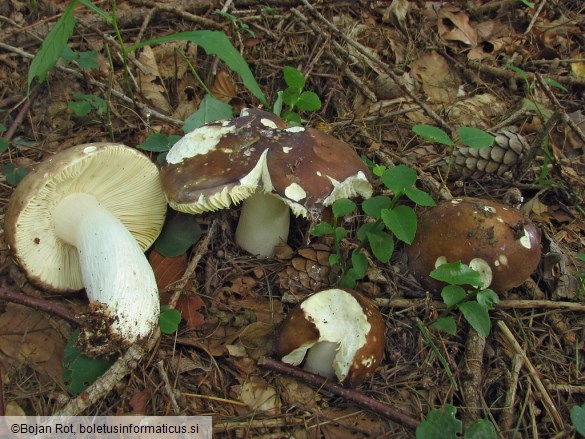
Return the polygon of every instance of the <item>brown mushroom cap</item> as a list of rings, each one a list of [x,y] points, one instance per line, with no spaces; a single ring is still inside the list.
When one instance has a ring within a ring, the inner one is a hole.
[[[271,113],[255,109],[245,109],[240,117],[225,121],[210,123],[189,133],[172,147],[161,170],[162,185],[169,203],[174,209],[190,213],[200,213],[226,208],[245,199],[258,190],[276,195],[289,205],[295,215],[309,217],[320,213],[323,207],[331,204],[338,198],[360,195],[367,199],[372,193],[372,179],[368,169],[351,146],[327,134],[314,129],[299,127],[287,128],[284,121]]]
[[[310,348],[322,342],[338,343],[338,349],[333,364],[333,369],[339,381],[350,386],[358,385],[375,370],[382,360],[384,348],[384,323],[380,312],[372,301],[356,291],[347,289],[330,289],[312,295],[294,308],[282,324],[277,343],[277,352],[282,361],[295,365],[300,364]]]
[[[460,261],[468,265],[472,259],[480,258],[489,264],[493,278],[490,288],[498,292],[502,292],[520,285],[530,276],[539,264],[541,254],[540,235],[539,229],[519,211],[502,204],[477,198],[466,197],[453,199],[427,210],[420,216],[417,233],[414,242],[407,249],[409,271],[420,281],[423,286],[438,293],[444,284],[429,277],[429,273],[442,263]]]

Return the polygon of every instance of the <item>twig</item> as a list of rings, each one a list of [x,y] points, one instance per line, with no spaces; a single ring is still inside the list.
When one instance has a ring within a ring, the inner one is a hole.
[[[412,430],[417,428],[419,421],[408,414],[382,403],[354,390],[345,388],[333,383],[322,377],[305,371],[301,369],[267,357],[263,357],[258,360],[259,365],[276,372],[287,375],[316,387],[345,398],[357,404],[362,407]]]
[[[215,230],[217,229],[217,220],[214,220],[211,224],[204,239],[200,241],[195,250],[195,255],[189,263],[182,277],[173,288],[174,292],[169,302],[170,307],[174,308],[183,290],[197,267],[199,262],[205,253],[206,254],[210,243],[215,234]]]
[[[528,26],[524,32],[524,35],[527,35],[529,33],[536,22],[546,3],[546,0],[540,0],[538,8],[534,14]]]
[[[10,302],[19,304],[57,316],[79,327],[87,327],[87,322],[75,316],[72,310],[61,304],[45,299],[32,297],[22,293],[17,293],[0,287],[0,300],[4,300]]]
[[[175,416],[179,416],[182,412],[176,400],[176,398],[167,373],[164,367],[164,362],[162,359],[157,362],[157,367],[160,375],[162,379],[165,391],[170,400]]]
[[[521,355],[525,365],[535,386],[538,390],[541,396],[543,404],[551,417],[556,428],[560,430],[564,428],[564,423],[547,389],[540,378],[538,370],[534,366],[508,327],[501,319],[497,323],[505,338],[512,346],[517,354]]]
[[[475,330],[470,327],[467,337],[461,373],[461,388],[464,406],[463,417],[464,426],[468,426],[477,420],[481,418],[482,405],[481,403],[482,399],[481,388],[483,372],[483,357],[486,339]]]
[[[144,355],[152,350],[158,341],[160,336],[160,331],[156,330],[147,343],[145,347],[136,344],[131,346],[122,357],[121,357],[107,370],[105,374],[98,378],[90,387],[75,398],[71,400],[62,408],[55,413],[54,416],[77,416],[81,414],[88,408],[98,401],[102,399],[127,375],[135,368],[137,367],[140,360]]]
[[[403,92],[416,102],[430,117],[442,127],[452,132],[453,128],[444,120],[420,99],[409,88],[402,84],[400,79],[388,65],[369,53],[362,45],[349,38],[310,4],[308,0],[301,0],[304,5],[321,21],[327,26],[332,33],[341,38],[348,44],[355,48],[361,55],[378,66],[388,75],[393,79]]]
[[[199,12],[210,7],[215,7],[214,2],[200,1],[202,2],[194,2],[191,0],[182,2],[182,4],[175,2],[171,4],[167,5],[161,3],[148,0],[131,0],[131,3],[152,8],[156,11],[168,12],[178,16],[188,21],[198,24],[207,29],[220,29],[224,26],[217,22],[189,12],[188,9],[192,9],[195,11]],[[189,6],[190,2],[193,6]],[[203,6],[206,2],[207,6]]]
[[[523,360],[521,355],[516,353],[512,357],[512,366],[510,374],[507,381],[508,388],[506,392],[500,420],[500,431],[508,431],[511,429],[515,419],[514,415],[515,411],[515,407],[516,395],[520,371],[523,364]]]
[[[542,300],[503,300],[493,306],[497,309],[534,309],[538,308],[549,309],[558,309],[570,311],[581,312],[585,312],[585,303]],[[424,299],[403,299],[399,298],[393,299],[383,299],[379,298],[374,300],[379,307],[383,307],[404,309],[427,305],[439,310],[446,307],[444,303],[439,301],[428,301]]]

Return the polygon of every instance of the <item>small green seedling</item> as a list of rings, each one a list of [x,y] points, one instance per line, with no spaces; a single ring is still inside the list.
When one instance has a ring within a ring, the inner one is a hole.
[[[8,128],[4,125],[0,123],[0,153],[6,152],[9,148],[9,141],[4,137],[3,136],[5,131],[6,133],[7,129]]]
[[[362,249],[368,245],[374,255],[381,263],[388,263],[394,251],[394,238],[409,244],[414,240],[417,227],[417,217],[413,208],[401,203],[405,197],[416,204],[423,206],[435,206],[435,201],[423,191],[414,187],[417,180],[416,170],[403,165],[399,165],[393,168],[387,168],[383,166],[376,166],[370,163],[373,168],[373,172],[381,181],[385,187],[393,193],[392,197],[383,195],[373,197],[363,202],[361,206],[364,213],[372,219],[365,222],[357,231],[357,237],[360,242],[359,246],[351,253],[351,264],[343,259],[340,249],[340,242],[347,236],[347,231],[338,225],[339,219],[355,210],[356,205],[349,200],[339,200],[333,204],[334,223],[321,222],[311,229],[312,236],[332,235],[334,239],[336,252],[330,259],[330,265],[339,264],[343,273],[339,282],[340,287],[353,288],[358,280],[365,276],[367,269],[367,258]]]
[[[165,334],[169,334],[173,333],[177,331],[181,320],[181,315],[179,311],[166,305],[161,307],[161,313],[159,319],[159,324],[161,332]]]
[[[413,132],[429,142],[437,143],[452,147],[461,146],[472,148],[480,149],[489,147],[493,145],[495,139],[494,136],[482,130],[471,127],[461,127],[457,129],[457,134],[459,139],[453,139],[442,129],[431,125],[419,124],[412,127]]]
[[[319,97],[315,92],[303,91],[306,83],[304,75],[300,71],[293,67],[285,66],[283,70],[284,77],[287,88],[283,91],[279,91],[273,105],[272,110],[277,116],[281,116],[288,124],[301,124],[301,116],[294,110],[309,111],[315,111],[321,108],[322,103]],[[285,110],[283,113],[283,107]]]
[[[78,117],[83,118],[89,115],[93,110],[100,116],[106,114],[108,110],[107,102],[102,98],[98,96],[78,93],[73,93],[72,95],[74,99],[68,102],[68,106],[74,113]]]
[[[425,419],[416,427],[416,439],[460,439],[463,431],[463,423],[456,417],[457,409],[452,405],[446,404],[440,409],[436,409],[429,412]],[[485,419],[479,419],[467,428],[463,436],[466,439],[497,439],[497,433],[493,424],[489,421]]]
[[[576,278],[577,278],[579,282],[579,286],[578,293],[581,294],[585,294],[585,273],[581,272],[580,272],[576,274]],[[577,253],[576,255],[579,260],[585,262],[585,254],[583,253]]]
[[[570,414],[571,422],[576,431],[581,435],[585,437],[585,404],[580,406],[576,405],[571,408]]]
[[[98,52],[94,50],[81,52],[77,52],[72,50],[69,46],[65,46],[60,56],[63,61],[68,62],[74,62],[82,68],[87,69],[93,69],[99,67],[99,64],[97,60]]]
[[[166,156],[171,147],[182,137],[178,135],[172,135],[168,136],[164,134],[160,133],[155,133],[149,135],[144,142],[137,145],[137,148],[145,151],[158,153],[157,160],[159,164],[163,163]]]
[[[433,322],[431,326],[444,331],[452,335],[456,334],[456,325],[455,320],[450,314],[454,309],[458,309],[471,326],[482,336],[487,337],[490,332],[491,324],[489,312],[499,300],[497,293],[483,285],[490,283],[485,276],[485,271],[481,273],[467,265],[460,262],[442,264],[430,273],[430,277],[449,284],[442,289],[441,296],[447,308],[443,314]],[[461,285],[470,285],[473,289],[466,289]],[[488,275],[491,279],[491,269]]]
[[[216,10],[212,13],[223,17],[230,21],[232,28],[238,31],[243,31],[247,33],[252,37],[255,38],[255,32],[250,29],[250,26],[240,19],[232,14],[225,12]]]

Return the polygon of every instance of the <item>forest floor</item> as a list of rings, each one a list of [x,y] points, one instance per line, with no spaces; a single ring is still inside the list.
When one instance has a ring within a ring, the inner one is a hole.
[[[439,202],[466,195],[515,205],[539,227],[543,238],[540,267],[520,286],[500,294],[500,302],[491,313],[491,333],[481,338],[458,313],[456,335],[425,328],[441,313],[442,299],[429,293],[409,273],[400,241],[389,263],[383,265],[367,251],[369,268],[355,289],[377,301],[386,324],[385,357],[376,372],[353,392],[404,413],[421,423],[431,411],[454,406],[466,429],[480,418],[491,422],[501,438],[576,437],[570,410],[585,403],[585,302],[585,111],[585,5],[583,1],[538,0],[533,2],[504,0],[455,2],[389,1],[185,1],[118,0],[115,26],[81,3],[75,9],[76,23],[68,48],[43,81],[33,76],[27,98],[32,58],[70,3],[63,1],[6,1],[0,5],[0,129],[5,140],[1,145],[0,215],[20,178],[53,154],[80,143],[116,141],[136,148],[152,134],[182,135],[183,121],[198,109],[208,86],[216,98],[237,107],[258,107],[261,103],[223,62],[190,42],[178,41],[147,46],[124,57],[120,48],[173,33],[200,30],[223,31],[245,59],[269,103],[284,89],[283,67],[293,66],[306,76],[305,90],[316,93],[323,103],[319,110],[302,112],[303,124],[324,130],[352,145],[358,154],[389,168],[402,164],[417,170],[419,187]],[[46,309],[0,301],[0,407],[5,414],[51,415],[67,407],[68,412],[103,415],[212,415],[214,437],[309,438],[414,437],[413,427],[371,411],[360,404],[260,365],[258,359],[273,356],[272,336],[291,309],[308,294],[336,285],[325,260],[316,261],[317,252],[334,252],[330,241],[307,237],[310,223],[294,219],[288,246],[269,259],[252,257],[233,243],[238,213],[237,208],[197,216],[202,238],[184,254],[171,258],[148,253],[166,302],[176,304],[184,318],[177,332],[155,338],[148,352],[132,351],[134,358],[101,393],[93,386],[77,397],[63,378],[65,347],[74,327]],[[448,173],[446,164],[460,149],[426,141],[411,130],[419,124],[438,126],[450,135],[464,125],[508,136],[508,143],[520,140],[525,148],[510,159],[453,161]],[[83,293],[67,296],[51,295],[30,285],[14,262],[5,240],[0,240],[1,293],[22,293],[81,313],[88,305]],[[342,221],[349,233],[341,243],[344,253],[357,247],[356,231],[366,217],[356,212]],[[111,15],[110,1],[97,5]]]

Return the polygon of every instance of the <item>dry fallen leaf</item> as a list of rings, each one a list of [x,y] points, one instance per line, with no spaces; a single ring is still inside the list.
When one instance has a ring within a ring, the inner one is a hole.
[[[445,59],[435,51],[430,51],[420,57],[411,64],[411,74],[420,81],[424,90],[430,101],[435,103],[450,104],[454,102],[458,95],[461,82],[460,78],[451,68]]]
[[[205,306],[205,304],[199,295],[192,294],[194,295],[183,294],[179,299],[176,306],[177,310],[180,312],[182,317],[186,322],[189,327],[195,329],[201,327],[205,322],[205,316],[198,311]]]
[[[153,270],[159,290],[164,290],[169,286],[181,279],[187,267],[187,256],[184,254],[174,257],[169,257],[161,255],[156,249],[153,249],[150,254],[148,259]]]
[[[236,88],[235,83],[232,78],[227,72],[221,70],[217,72],[215,80],[211,89],[212,95],[217,99],[225,103],[229,103],[236,95]]]
[[[154,107],[168,113],[172,109],[167,98],[167,94],[160,74],[153,50],[149,46],[145,46],[137,60],[144,66],[138,72],[138,78],[141,91],[144,97],[150,101]]]
[[[475,28],[471,26],[469,16],[459,7],[455,5],[445,5],[439,10],[438,17],[438,28],[440,37],[447,41],[453,41],[462,43],[467,46],[474,47],[477,45],[478,38]]]
[[[259,412],[266,415],[276,415],[280,413],[281,403],[275,388],[262,379],[255,379],[257,380],[247,382],[240,386],[234,386],[232,389],[239,395],[239,399],[255,412]]]

